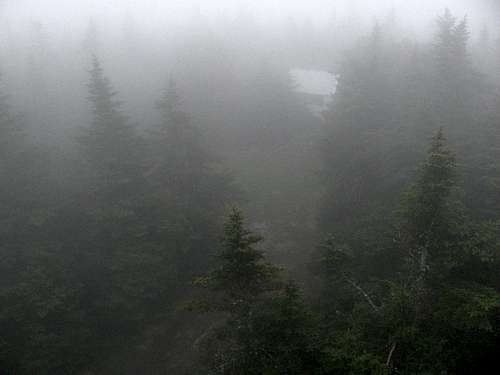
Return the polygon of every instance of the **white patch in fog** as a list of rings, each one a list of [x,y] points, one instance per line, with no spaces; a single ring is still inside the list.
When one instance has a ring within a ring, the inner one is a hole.
[[[327,109],[332,100],[334,94],[336,90],[337,80],[336,76],[330,72],[317,70],[295,69],[291,69],[290,74],[295,84],[295,92],[300,95],[304,102],[311,112],[317,116],[321,117],[323,112]]]

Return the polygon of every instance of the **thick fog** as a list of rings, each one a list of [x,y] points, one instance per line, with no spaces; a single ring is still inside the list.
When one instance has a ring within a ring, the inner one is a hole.
[[[429,21],[428,17],[447,7],[452,8],[459,13],[469,14],[473,18],[493,20],[499,14],[494,0],[475,1],[465,0],[437,0],[433,1],[399,0],[313,0],[306,2],[298,0],[285,1],[281,0],[268,1],[262,0],[240,0],[236,1],[222,0],[205,1],[195,0],[176,1],[146,0],[109,0],[105,1],[91,0],[49,0],[42,2],[32,0],[6,1],[3,4],[4,13],[16,18],[17,25],[20,17],[23,21],[37,19],[73,28],[86,22],[89,17],[101,17],[114,24],[120,23],[120,18],[127,14],[134,14],[144,27],[155,27],[166,20],[170,21],[168,26],[173,27],[186,22],[196,11],[210,17],[212,22],[216,22],[217,17],[234,17],[243,11],[251,13],[262,22],[279,21],[283,22],[289,17],[295,17],[302,20],[307,19],[320,23],[329,22],[332,16],[342,17],[354,13],[362,13],[364,17],[384,17],[388,10],[394,9],[404,17],[405,21],[412,20],[411,24],[415,26]]]
[[[402,0],[334,0],[313,0],[305,2],[299,0],[287,1],[282,0],[268,1],[261,0],[249,1],[229,1],[217,0],[208,2],[202,1],[118,0],[99,1],[95,0],[72,0],[64,1],[52,0],[42,1],[28,0],[10,1],[3,1],[3,14],[9,21],[9,27],[19,31],[31,22],[41,22],[66,35],[77,33],[87,25],[89,19],[101,20],[108,28],[121,27],[126,17],[132,17],[145,30],[152,32],[160,32],[186,26],[192,18],[200,14],[207,17],[207,22],[215,24],[233,19],[244,13],[251,14],[261,25],[270,28],[281,27],[292,18],[301,23],[310,22],[317,26],[323,26],[335,20],[343,20],[355,16],[366,22],[385,18],[390,11],[395,11],[408,27],[423,31],[424,27],[435,14],[446,7],[453,8],[457,14],[469,16],[475,24],[485,22],[494,23],[499,12],[494,0],[471,1],[465,0],[406,1]]]
[[[109,74],[125,100],[135,121],[142,122],[159,92],[171,75],[185,75],[200,74],[198,78],[191,76],[189,80],[207,79],[203,72],[188,72],[190,68],[197,70],[196,64],[206,65],[200,69],[210,69],[210,64],[228,64],[228,71],[221,71],[231,80],[229,75],[240,60],[254,60],[254,64],[278,64],[283,71],[295,68],[319,69],[334,72],[340,52],[378,23],[394,22],[397,32],[412,38],[431,38],[435,32],[434,17],[448,7],[459,17],[467,16],[473,35],[477,39],[484,28],[488,28],[492,40],[498,36],[498,10],[494,1],[437,0],[431,1],[361,0],[263,1],[182,1],[128,0],[10,1],[2,1],[1,64],[4,80],[14,93],[12,100],[18,110],[25,112],[20,103],[52,100],[57,108],[51,109],[51,126],[64,130],[76,121],[78,116],[84,116],[81,106],[70,99],[76,95],[85,95],[83,82],[92,54],[97,54],[110,69]],[[43,98],[29,99],[31,88],[46,91],[36,94]],[[181,86],[189,84],[188,80],[181,79]],[[219,72],[213,72],[211,79],[216,79]],[[54,102],[65,103],[62,107]]]
[[[500,341],[500,0],[0,0],[0,375],[107,375],[111,374],[232,375],[471,374],[498,367]]]

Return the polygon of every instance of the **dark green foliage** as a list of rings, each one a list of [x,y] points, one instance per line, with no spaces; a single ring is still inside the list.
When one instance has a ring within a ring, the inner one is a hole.
[[[146,172],[149,192],[148,201],[150,212],[151,219],[158,224],[175,232],[175,239],[171,237],[173,247],[177,247],[176,257],[175,261],[185,281],[194,275],[206,270],[213,254],[206,250],[216,243],[216,232],[219,228],[219,220],[227,204],[232,201],[239,199],[239,193],[232,182],[231,176],[224,170],[214,156],[208,149],[201,130],[192,124],[188,114],[183,111],[179,92],[172,78],[168,87],[157,106],[161,113],[160,122],[151,133],[151,166]],[[162,241],[168,240],[163,236]]]
[[[484,221],[499,216],[493,209],[499,193],[494,188],[497,174],[494,147],[486,146],[496,138],[492,101],[494,96],[472,64],[468,50],[469,33],[466,19],[459,21],[447,10],[437,21],[437,33],[434,44],[428,49],[384,38],[383,27],[378,26],[360,49],[344,67],[332,110],[328,117],[329,131],[324,151],[326,192],[320,222],[324,231],[336,234],[323,247],[324,292],[318,307],[325,317],[325,327],[333,338],[329,340],[331,365],[338,373],[472,373],[479,363],[494,363],[493,348],[498,345],[498,282],[492,270],[498,267],[498,250],[495,225]],[[440,127],[414,182],[404,195],[403,204],[398,199],[408,183],[425,138],[431,130]],[[444,129],[457,152],[457,160],[446,144]],[[398,70],[392,69],[390,58],[398,60]],[[407,60],[410,49],[413,62]]]
[[[254,368],[253,373],[273,374],[285,373],[289,374],[322,373],[322,365],[323,355],[321,351],[317,322],[315,318],[305,305],[300,290],[292,283],[288,283],[280,293],[272,297],[271,300],[257,306],[252,317],[252,331],[246,338],[247,342],[246,346],[249,353],[259,353],[258,355],[252,356],[247,360],[249,373],[252,373],[251,369]],[[248,339],[253,336],[253,341]]]
[[[449,372],[454,373],[470,373],[481,361],[492,364],[494,348],[498,345],[499,329],[497,316],[500,304],[500,290],[492,269],[498,266],[498,251],[494,233],[487,227],[475,226],[465,215],[457,183],[457,174],[454,156],[446,146],[443,131],[439,130],[433,138],[426,161],[422,164],[415,183],[404,196],[403,207],[398,212],[390,264],[394,270],[381,279],[378,272],[362,276],[356,270],[373,260],[369,255],[354,256],[348,248],[329,240],[324,248],[325,282],[324,309],[328,329],[336,339],[330,342],[334,349],[331,355],[332,366],[339,371],[347,373],[391,373],[412,374]],[[355,345],[349,347],[346,340],[355,340]],[[365,356],[368,362],[359,362]]]
[[[35,337],[41,342],[54,338],[44,329],[43,320],[53,312],[65,308],[61,305],[67,301],[63,295],[66,286],[56,285],[50,278],[49,269],[57,267],[43,245],[34,243],[32,239],[43,233],[43,225],[50,217],[48,182],[46,177],[48,160],[29,137],[21,117],[11,113],[7,99],[2,92],[0,99],[0,258],[0,307],[0,369],[13,372],[22,362],[25,369],[31,372],[33,359],[45,363],[51,360],[41,347],[29,341]],[[48,293],[44,287],[54,288],[54,293]],[[26,350],[29,344],[32,350]]]
[[[154,155],[157,162],[155,169],[149,172],[160,183],[168,183],[168,187],[173,190],[172,194],[186,193],[186,189],[195,187],[200,184],[194,178],[201,179],[213,160],[202,141],[200,131],[190,123],[189,117],[181,108],[181,101],[175,83],[171,78],[169,85],[162,98],[157,104],[161,114],[161,122],[154,132]],[[176,177],[168,181],[165,179],[174,175]]]
[[[89,86],[90,95],[89,99],[94,109],[93,125],[83,131],[83,136],[79,138],[84,166],[79,166],[80,178],[79,190],[72,193],[72,200],[52,201],[51,209],[38,219],[34,227],[25,218],[14,242],[20,247],[4,259],[17,265],[5,273],[13,278],[7,293],[2,293],[5,318],[1,323],[9,327],[9,335],[3,337],[8,350],[9,369],[16,373],[73,373],[90,368],[101,362],[109,350],[137,329],[137,323],[142,317],[137,308],[150,300],[147,290],[151,287],[151,276],[143,277],[137,271],[138,266],[144,270],[159,259],[144,251],[148,246],[144,239],[138,211],[141,191],[139,187],[143,159],[140,153],[141,140],[126,122],[113,98],[114,94],[100,67],[95,59]],[[36,214],[36,205],[29,203]],[[36,186],[36,182],[31,181],[29,186]]]
[[[53,205],[49,211],[38,204],[44,186],[35,171],[38,165],[33,151],[25,140],[18,119],[11,116],[6,106],[0,107],[2,139],[6,141],[5,153],[0,160],[3,186],[2,204],[9,202],[10,206],[2,208],[6,215],[1,217],[3,226],[0,269],[5,277],[0,286],[2,339],[0,343],[0,368],[19,374],[43,373],[66,374],[106,367],[108,356],[136,343],[146,328],[166,319],[175,319],[175,306],[189,291],[189,279],[207,269],[211,254],[207,249],[215,242],[219,219],[225,205],[236,197],[229,177],[221,171],[205,147],[201,135],[187,121],[187,116],[172,107],[164,113],[160,136],[150,140],[143,139],[123,115],[112,88],[98,61],[94,59],[90,73],[89,100],[93,110],[93,122],[81,131],[78,140],[80,158],[75,165],[74,181],[64,186],[64,195],[60,201],[50,201],[49,193],[41,202]]]
[[[323,150],[324,159],[322,175],[325,187],[325,192],[320,210],[320,227],[327,232],[334,226],[336,237],[341,241],[352,245],[354,240],[358,249],[370,238],[373,245],[378,242],[377,236],[383,236],[383,229],[388,223],[384,219],[388,218],[398,195],[409,175],[418,155],[418,141],[413,133],[423,111],[416,96],[420,94],[421,76],[413,77],[410,73],[417,74],[413,53],[418,53],[417,47],[396,44],[391,35],[387,33],[384,25],[377,25],[370,36],[363,40],[359,47],[346,57],[340,69],[338,87],[331,108],[326,115],[327,132]],[[400,68],[396,71],[391,65],[394,60],[400,61]],[[411,92],[401,92],[401,86],[411,87]]]
[[[242,374],[305,374],[309,373],[319,374],[323,373],[322,364],[323,357],[315,319],[305,306],[297,287],[289,283],[281,292],[254,306],[252,313],[248,318],[248,323],[243,330],[239,330],[237,340],[241,346],[235,366]]]
[[[195,284],[217,293],[220,297],[215,304],[210,303],[216,311],[221,311],[235,314],[246,313],[256,299],[264,293],[276,288],[278,268],[264,262],[264,252],[255,247],[261,242],[262,238],[248,230],[244,225],[242,212],[237,209],[233,208],[224,227],[224,235],[221,243],[222,247],[217,256],[221,266],[207,276],[196,280]]]
[[[444,144],[444,138],[441,131],[434,137],[426,163],[422,167],[420,176],[415,186],[409,191],[403,231],[408,236],[400,245],[409,251],[407,262],[409,268],[404,275],[410,305],[413,312],[412,330],[414,338],[402,348],[403,361],[427,371],[447,369],[457,373],[466,373],[473,371],[474,365],[481,358],[490,364],[493,359],[491,354],[498,336],[498,322],[494,317],[498,310],[500,296],[498,286],[491,283],[491,268],[495,252],[495,239],[487,240],[487,232],[471,223],[464,214],[460,199],[456,192],[454,158]],[[426,360],[412,359],[416,351],[429,352],[428,346],[433,346],[434,354],[442,359],[438,361],[432,356]],[[485,238],[484,242],[478,243],[476,238]]]
[[[95,198],[111,203],[127,199],[126,195],[131,193],[132,189],[136,189],[141,181],[141,177],[144,167],[144,145],[142,141],[121,111],[120,104],[115,98],[116,94],[113,90],[109,81],[104,75],[101,65],[98,59],[94,57],[88,86],[89,94],[88,99],[92,107],[93,115],[93,120],[91,125],[83,130],[83,135],[78,139],[82,149],[82,155],[89,165],[90,189],[95,194]]]
[[[222,248],[218,255],[221,266],[206,277],[195,280],[197,285],[209,289],[214,293],[209,302],[197,302],[192,305],[205,310],[217,311],[225,313],[225,319],[204,339],[202,352],[207,372],[213,374],[286,374],[323,373],[322,366],[323,355],[317,329],[317,321],[305,305],[298,288],[290,282],[281,289],[277,279],[277,268],[263,262],[263,252],[254,247],[263,239],[244,228],[242,212],[233,209],[226,223],[222,243]]]
[[[186,54],[175,58],[190,67],[169,66],[181,76],[185,102],[172,79],[157,105],[158,116],[135,113],[141,123],[133,127],[97,57],[92,62],[87,94],[92,117],[85,127],[74,116],[79,135],[56,150],[43,150],[30,136],[47,130],[47,123],[34,132],[24,124],[24,118],[13,114],[4,96],[0,96],[0,374],[228,374],[232,375],[429,374],[472,374],[489,367],[497,374],[500,339],[500,163],[500,87],[498,54],[485,30],[475,50],[467,19],[458,19],[447,9],[437,19],[432,43],[400,37],[394,15],[374,26],[371,33],[345,51],[334,51],[345,58],[336,69],[338,87],[328,112],[315,118],[295,90],[287,70],[294,64],[257,53],[262,41],[252,34],[252,44],[228,42],[220,35],[205,35],[194,43],[180,41]],[[241,197],[225,167],[231,166],[250,198],[248,224],[239,209],[232,209],[224,226],[223,213]],[[31,86],[41,124],[48,121],[54,109],[39,94],[53,84],[39,73],[44,90]],[[332,64],[318,59],[324,52],[299,57],[313,68]],[[139,70],[115,69],[113,77],[134,81]],[[328,238],[317,250],[314,266],[309,268],[309,256],[316,247],[316,233]],[[320,151],[324,157],[321,173],[324,192],[317,186]],[[141,48],[141,69],[153,68]],[[135,90],[127,90],[132,106],[138,103]],[[111,57],[104,38],[99,50]],[[216,45],[207,53],[200,42]],[[230,159],[221,161],[213,148]],[[267,258],[278,260],[280,267],[268,263]],[[305,51],[323,43],[316,39]],[[249,229],[259,228],[267,240]],[[137,45],[128,39],[128,52]],[[322,150],[316,145],[324,137]]]
[[[467,24],[467,19],[465,18],[458,22],[449,9],[446,9],[443,15],[439,16],[437,20],[438,31],[436,36],[435,49],[436,60],[438,67],[440,73],[444,76],[451,80],[457,78],[457,74],[462,70],[467,68],[468,58],[467,46],[470,34]]]
[[[428,261],[446,263],[448,257],[459,255],[453,253],[455,244],[463,239],[461,233],[464,229],[464,219],[460,199],[456,190],[457,182],[455,159],[451,152],[446,148],[444,135],[441,128],[433,138],[427,159],[421,168],[417,182],[406,194],[405,210],[403,214],[401,232],[404,245],[415,259],[417,269],[424,273],[428,271],[429,266]],[[434,271],[440,273],[442,269]]]

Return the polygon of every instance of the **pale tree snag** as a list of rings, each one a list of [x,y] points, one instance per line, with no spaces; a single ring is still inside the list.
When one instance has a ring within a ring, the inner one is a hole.
[[[386,367],[388,367],[389,369],[392,359],[392,357],[397,346],[397,343],[393,343],[393,344],[387,358],[386,363]]]
[[[346,274],[342,273],[342,276],[347,283],[348,283],[357,290],[358,290],[368,303],[375,312],[378,313],[380,312],[380,307],[377,306],[372,299],[368,294],[362,287],[347,276]]]

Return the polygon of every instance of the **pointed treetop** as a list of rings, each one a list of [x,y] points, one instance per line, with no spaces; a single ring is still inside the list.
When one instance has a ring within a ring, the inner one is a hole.
[[[232,208],[224,227],[224,234],[221,248],[218,255],[221,264],[219,268],[212,272],[206,277],[199,279],[194,283],[198,285],[212,290],[221,293],[222,301],[218,303],[216,308],[222,311],[233,312],[242,308],[244,309],[262,293],[276,289],[278,285],[277,279],[279,269],[264,261],[264,254],[262,250],[256,248],[263,238],[245,228],[243,213],[238,208]]]
[[[420,169],[419,176],[416,182],[409,190],[407,194],[407,208],[406,215],[409,220],[412,235],[421,242],[427,244],[430,238],[438,239],[444,237],[449,230],[451,219],[457,213],[450,208],[459,206],[449,204],[453,198],[452,192],[457,185],[456,163],[453,152],[448,148],[443,130],[441,127],[432,138],[426,159]]]
[[[447,140],[444,131],[443,127],[440,127],[431,138],[431,143],[429,151],[429,158],[432,158],[434,154],[445,155],[449,158],[455,160],[452,152],[447,146]]]
[[[427,185],[437,183],[441,184],[445,183],[449,187],[454,184],[455,170],[455,157],[452,151],[448,147],[446,138],[442,126],[432,137],[427,159],[424,164],[421,171],[422,184]],[[428,189],[430,186],[423,186],[424,189]]]
[[[157,107],[160,109],[162,117],[162,127],[183,126],[187,125],[189,122],[189,116],[181,109],[182,101],[175,81],[172,76],[170,76],[167,88],[164,92],[163,96],[157,103]]]
[[[452,59],[456,60],[465,58],[466,54],[467,45],[470,35],[467,16],[464,16],[462,20],[457,23],[457,18],[452,15],[449,9],[446,9],[444,14],[437,18],[437,25],[438,27],[436,47],[441,51],[441,58],[446,55],[446,59]],[[453,63],[455,61],[443,61],[447,64]]]
[[[443,15],[438,16],[437,21],[438,32],[437,35],[438,41],[438,45],[445,44],[449,43],[451,41],[453,34],[453,30],[456,24],[457,19],[452,14],[450,10],[446,8]]]
[[[122,127],[126,126],[127,119],[120,110],[121,102],[114,99],[116,98],[117,92],[113,88],[109,80],[105,75],[100,60],[96,55],[92,55],[92,66],[89,72],[90,74],[90,81],[87,85],[89,93],[88,99],[93,106],[94,120],[94,125],[108,127]]]

